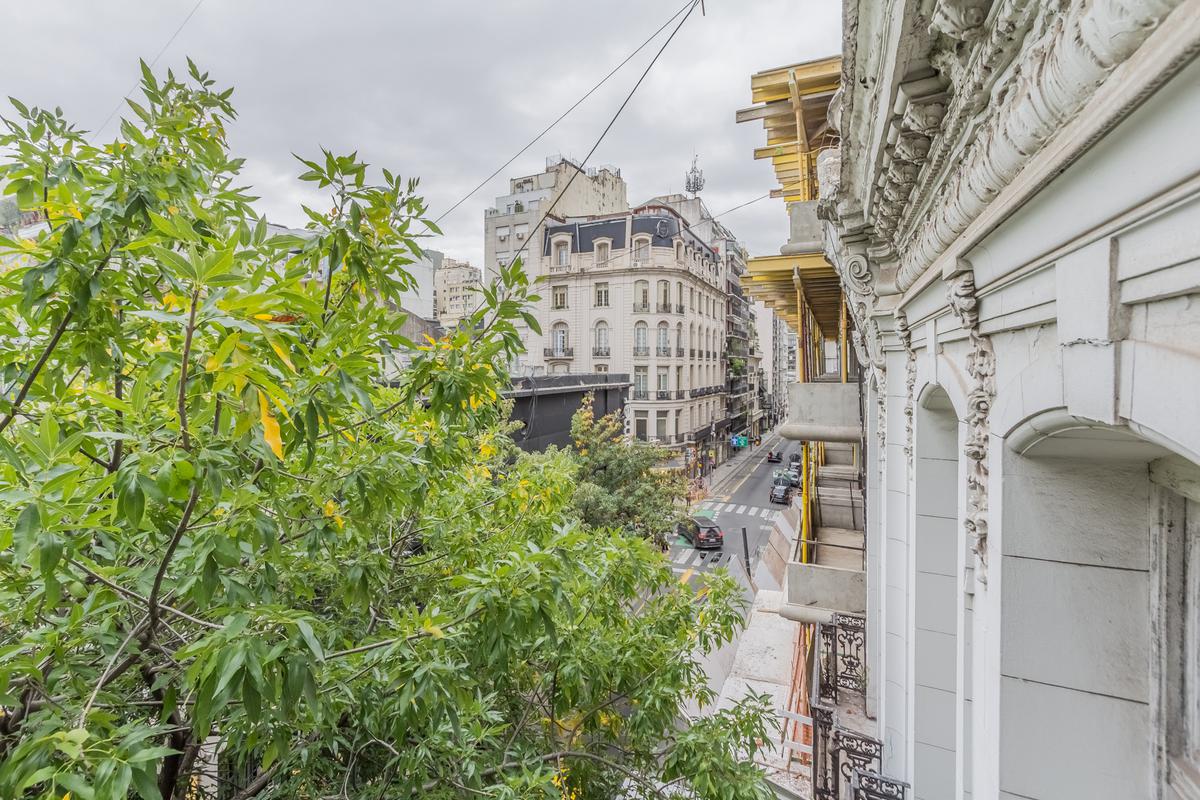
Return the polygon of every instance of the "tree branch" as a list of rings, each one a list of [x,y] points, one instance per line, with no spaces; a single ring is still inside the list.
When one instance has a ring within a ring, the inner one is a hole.
[[[181,372],[177,402],[177,411],[179,418],[181,436],[184,450],[191,451],[191,443],[188,428],[186,397],[190,355],[195,327],[195,322],[200,291],[198,287],[192,293],[188,322],[185,333],[185,339],[181,357]]]

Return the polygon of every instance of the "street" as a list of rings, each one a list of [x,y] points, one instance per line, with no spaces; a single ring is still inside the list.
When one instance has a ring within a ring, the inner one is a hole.
[[[773,432],[765,437],[761,446],[748,448],[717,469],[712,478],[712,494],[692,508],[693,515],[712,518],[720,525],[725,534],[724,548],[720,550],[697,550],[680,536],[673,542],[669,554],[673,571],[680,576],[681,581],[690,582],[694,575],[719,566],[727,566],[734,557],[744,561],[747,549],[753,567],[757,562],[757,552],[766,542],[777,514],[783,509],[782,505],[770,503],[768,498],[774,470],[787,464],[788,455],[799,448],[798,444],[783,439]],[[769,450],[782,450],[783,464],[767,463],[766,457]],[[744,547],[741,533],[743,526],[746,530],[746,542]]]

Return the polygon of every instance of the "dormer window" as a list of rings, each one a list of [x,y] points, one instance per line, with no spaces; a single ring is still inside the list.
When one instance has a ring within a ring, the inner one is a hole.
[[[633,240],[633,257],[635,261],[648,261],[650,254],[650,239],[642,237]]]

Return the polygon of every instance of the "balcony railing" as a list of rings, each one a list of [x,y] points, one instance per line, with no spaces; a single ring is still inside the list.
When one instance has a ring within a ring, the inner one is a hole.
[[[675,313],[680,315],[684,314],[684,304],[676,304],[675,309]]]
[[[573,347],[549,347],[544,349],[544,357],[549,358],[573,358]]]
[[[606,346],[603,347],[597,346],[593,348],[593,356],[598,357],[609,357],[611,354],[610,347]]]
[[[636,388],[632,390],[632,400],[649,400],[649,391],[645,389],[638,389]]]
[[[675,353],[676,357],[682,358],[684,355],[684,348],[680,347],[677,347]]]
[[[656,355],[659,357],[669,357],[671,354],[671,347],[656,347]]]
[[[696,359],[696,349],[694,348],[689,348],[689,357],[694,359],[695,357]]]
[[[633,305],[633,313],[649,313],[651,308],[650,303],[639,303],[635,302]]]
[[[687,394],[686,390],[679,389],[681,390],[676,390],[675,395],[675,399],[681,400],[686,398]]]
[[[659,302],[657,305],[657,311],[661,313],[671,313],[672,308],[672,304],[668,302]]]
[[[649,357],[649,347],[639,347],[635,346],[633,349],[633,354],[635,358],[644,358]]]
[[[672,399],[672,392],[669,390],[661,390],[661,389],[657,391],[657,400],[668,400]]]

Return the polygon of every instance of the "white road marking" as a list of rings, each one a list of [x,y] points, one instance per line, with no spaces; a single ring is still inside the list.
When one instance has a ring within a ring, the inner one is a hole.
[[[671,560],[676,564],[682,565],[687,562],[694,550],[689,549],[685,549],[679,551]]]
[[[746,506],[743,505],[738,507],[734,513],[741,515],[743,515],[746,511]]]

